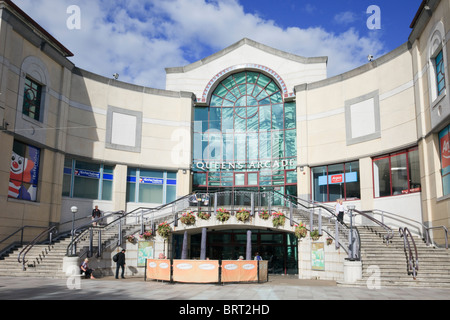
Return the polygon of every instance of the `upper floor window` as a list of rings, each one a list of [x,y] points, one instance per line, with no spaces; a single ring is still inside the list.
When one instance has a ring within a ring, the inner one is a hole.
[[[41,111],[42,85],[31,79],[27,77],[25,80],[24,94],[23,105],[23,114],[35,120],[40,121]]]
[[[440,96],[443,92],[445,88],[445,75],[443,55],[443,51],[441,50],[438,54],[435,59],[436,71],[437,88],[438,96]]]
[[[373,159],[374,197],[380,197],[398,195],[416,192],[420,192],[421,188],[420,179],[419,158],[418,149],[416,148],[406,150],[378,157]]]

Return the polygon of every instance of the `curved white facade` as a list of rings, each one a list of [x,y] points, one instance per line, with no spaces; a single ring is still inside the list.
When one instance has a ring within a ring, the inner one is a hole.
[[[65,223],[71,221],[70,207],[76,202],[82,215],[89,216],[94,205],[99,205],[103,211],[130,210],[143,206],[153,206],[190,193],[193,189],[192,175],[195,107],[208,106],[214,89],[228,76],[241,71],[260,72],[275,81],[283,93],[283,102],[294,102],[296,107],[297,153],[296,173],[297,195],[302,198],[332,202],[341,197],[361,210],[383,210],[432,226],[449,224],[450,196],[447,192],[446,167],[444,149],[450,118],[449,98],[446,93],[448,84],[448,41],[450,9],[448,1],[428,1],[433,15],[423,14],[423,6],[419,9],[409,41],[386,55],[354,70],[331,78],[326,77],[327,57],[305,58],[271,48],[248,39],[244,39],[224,50],[188,66],[166,69],[166,90],[151,89],[106,78],[76,67],[66,58],[72,54],[9,1],[0,1],[0,143],[3,150],[0,157],[0,239],[5,237],[24,225],[42,225]],[[23,150],[27,156],[34,147],[38,149],[37,183],[26,182],[37,192],[33,199],[15,199],[8,193],[11,185],[11,156],[14,150]],[[37,84],[40,91],[39,116],[23,101],[30,98],[24,90],[27,83]],[[436,87],[436,67],[441,67],[445,85]],[[390,171],[389,186],[382,176],[381,170]],[[404,159],[405,163],[393,164]]]

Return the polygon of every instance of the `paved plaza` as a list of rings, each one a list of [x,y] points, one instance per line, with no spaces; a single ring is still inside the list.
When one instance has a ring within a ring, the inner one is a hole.
[[[270,276],[269,281],[265,283],[234,283],[221,285],[217,284],[194,284],[159,282],[150,280],[145,282],[143,278],[114,279],[112,276],[93,280],[83,279],[78,282],[70,279],[53,279],[18,277],[0,277],[0,300],[7,300],[147,300],[214,301],[233,301],[237,303],[243,303],[242,301],[252,301],[252,303],[268,301],[302,300],[450,300],[450,289],[436,288],[383,287],[379,289],[373,289],[358,287],[346,287],[338,286],[332,281],[310,280],[300,280],[295,278],[283,276]]]

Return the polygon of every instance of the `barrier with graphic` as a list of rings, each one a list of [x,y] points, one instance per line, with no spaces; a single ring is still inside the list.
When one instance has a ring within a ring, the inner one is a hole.
[[[147,259],[146,268],[146,278],[152,279],[156,280],[171,281],[171,260],[167,259]]]
[[[145,279],[190,283],[215,283],[238,282],[268,282],[268,261],[264,261],[240,260],[236,261],[232,260],[179,260],[157,259],[147,259]]]

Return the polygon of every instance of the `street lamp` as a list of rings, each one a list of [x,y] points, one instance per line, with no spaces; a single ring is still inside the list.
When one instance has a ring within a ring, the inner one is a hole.
[[[76,206],[72,206],[71,208],[72,216],[72,241],[71,254],[74,255],[75,255],[74,248],[74,238],[75,220],[75,214],[77,213],[78,209]]]
[[[355,209],[355,205],[348,205],[350,220],[350,225],[349,244],[349,260],[354,260],[354,249],[353,240],[354,242],[353,235],[353,223],[352,219],[353,215],[353,210]]]

